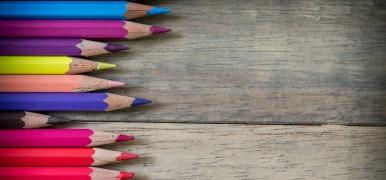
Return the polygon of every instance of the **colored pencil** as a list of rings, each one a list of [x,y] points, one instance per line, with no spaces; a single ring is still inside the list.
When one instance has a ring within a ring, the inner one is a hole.
[[[0,179],[3,180],[121,180],[130,179],[134,178],[134,174],[130,172],[118,171],[104,169],[92,167],[0,167]]]
[[[97,70],[107,69],[115,67],[115,65],[106,63],[89,61],[87,60],[73,57],[57,56],[0,56],[0,74],[77,74]]]
[[[118,95],[107,93],[0,93],[0,110],[19,111],[23,110],[28,111],[109,111],[114,110],[151,103],[151,101],[149,100]]]
[[[0,75],[0,92],[85,92],[111,88],[122,86],[124,85],[124,83],[108,80],[82,75]]]
[[[70,121],[71,120],[62,119],[46,115],[36,113],[21,111],[16,111],[12,112],[0,112],[0,129],[24,129],[37,128],[49,126]]]
[[[108,150],[97,148],[0,148],[0,166],[21,167],[35,167],[44,166],[48,167],[52,166],[54,167],[71,166],[75,167],[90,166],[99,166],[137,158],[139,155],[126,152],[121,152]]]
[[[119,1],[32,1],[0,1],[0,18],[3,19],[117,19],[121,20],[161,14],[165,14],[170,12],[170,9],[163,7],[155,7],[124,1]]]
[[[125,141],[133,140],[135,138],[133,136],[120,134],[115,134],[104,132],[95,131],[91,129],[25,129],[21,130],[15,129],[17,130],[0,130],[0,147],[12,147],[16,148],[21,147],[30,147],[34,148],[37,147],[91,147]]]
[[[100,55],[119,51],[128,49],[128,47],[118,45],[99,42],[82,39],[0,39],[0,55],[41,55],[64,56],[79,56],[87,57],[96,55]]]
[[[74,38],[97,39],[131,39],[138,38],[155,34],[165,33],[170,31],[170,29],[166,28],[141,24],[127,21],[115,20],[0,20],[0,37],[11,38]]]

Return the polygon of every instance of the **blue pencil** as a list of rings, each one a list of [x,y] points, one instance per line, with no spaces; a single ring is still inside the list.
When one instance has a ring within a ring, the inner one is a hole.
[[[151,103],[150,100],[117,95],[108,93],[0,93],[0,110],[17,111],[21,110],[40,111],[108,111],[126,108],[131,106],[135,106],[147,104]]]
[[[131,19],[146,16],[150,16],[160,14],[165,14],[170,12],[170,9],[162,7],[155,7],[119,0],[121,1],[97,1],[92,1],[0,1],[0,19],[104,19],[118,19],[122,20],[127,19]]]

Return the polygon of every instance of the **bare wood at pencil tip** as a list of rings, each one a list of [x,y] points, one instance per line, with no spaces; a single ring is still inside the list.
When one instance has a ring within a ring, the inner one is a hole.
[[[154,24],[173,28],[174,32],[162,37],[124,42],[132,48],[129,55],[110,56],[109,61],[118,64],[120,68],[115,71],[103,74],[103,78],[129,82],[129,86],[115,91],[118,94],[130,93],[156,100],[158,104],[139,111],[126,110],[111,114],[61,113],[60,117],[72,117],[84,121],[105,121],[170,122],[218,123],[296,124],[343,124],[386,125],[386,50],[386,2],[366,0],[362,1],[335,0],[317,1],[301,0],[295,1],[263,0],[259,1],[241,0],[236,2],[232,0],[211,1],[203,0],[190,1],[180,0],[158,4],[178,11],[172,16],[162,16],[140,20],[143,24]]]
[[[111,165],[105,168],[124,170],[128,169],[147,179],[219,179],[223,180],[248,179],[386,179],[386,127],[327,126],[301,126],[259,125],[199,124],[159,123],[88,123],[70,127],[88,127],[100,130],[107,130],[118,133],[132,133],[137,137],[136,141],[128,146],[123,144],[106,147],[119,151],[129,151],[138,153],[142,156],[136,161]]]

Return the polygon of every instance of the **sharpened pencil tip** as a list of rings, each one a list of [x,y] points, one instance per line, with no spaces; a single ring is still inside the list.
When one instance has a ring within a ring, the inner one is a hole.
[[[126,152],[122,152],[120,156],[118,157],[117,158],[118,161],[121,161],[133,159],[137,159],[138,157],[138,155],[136,154]]]
[[[122,45],[108,44],[104,49],[107,51],[111,52],[115,52],[129,49],[129,47],[123,46]]]
[[[148,11],[147,10],[147,15],[150,16],[164,14],[170,13],[171,11],[171,9],[164,7],[156,7],[158,6],[154,7]]]
[[[135,99],[132,104],[132,106],[136,106],[148,104],[152,103],[152,101],[150,100],[139,98],[135,98]]]
[[[106,69],[114,68],[117,66],[115,64],[111,64],[107,63],[98,62],[97,65],[98,63],[97,70],[101,70]]]
[[[119,177],[117,177],[121,180],[127,179],[131,179],[134,178],[135,174],[130,172],[125,172],[121,171]]]
[[[108,81],[108,87],[110,88],[119,87],[125,85],[125,83],[116,81]]]
[[[170,30],[172,29],[156,26],[151,26],[150,29],[151,33],[154,34],[160,34],[164,33],[172,31]]]
[[[117,142],[121,142],[133,140],[136,138],[133,136],[120,134],[116,139],[115,141]]]

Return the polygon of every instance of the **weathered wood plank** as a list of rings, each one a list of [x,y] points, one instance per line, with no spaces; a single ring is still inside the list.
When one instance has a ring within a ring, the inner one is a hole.
[[[95,58],[99,60],[106,59],[120,66],[116,70],[103,73],[95,73],[95,76],[128,82],[128,87],[111,91],[119,94],[148,97],[155,101],[154,105],[146,108],[130,109],[112,113],[62,113],[57,115],[64,117],[86,121],[98,121],[185,122],[294,124],[365,124],[386,125],[386,117],[386,2],[369,0],[242,0],[238,1],[230,0],[177,0],[160,0],[153,3],[172,7],[176,12],[172,15],[142,19],[141,22],[169,26],[175,31],[168,35],[124,42],[132,48],[130,52]]]
[[[100,130],[134,134],[137,138],[135,142],[119,144],[105,147],[110,149],[135,152],[141,155],[140,159],[130,162],[107,166],[106,168],[135,171],[138,176],[138,180],[157,179],[217,179],[221,180],[232,179],[379,179],[386,179],[386,127],[329,126],[313,126],[249,125],[179,124],[157,123],[98,123],[96,124],[83,124],[71,127],[90,127]]]

